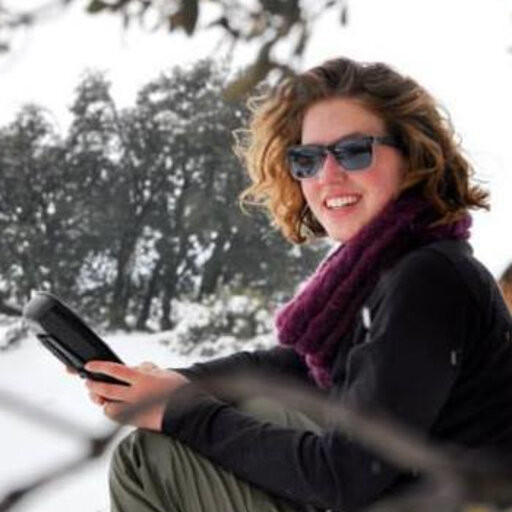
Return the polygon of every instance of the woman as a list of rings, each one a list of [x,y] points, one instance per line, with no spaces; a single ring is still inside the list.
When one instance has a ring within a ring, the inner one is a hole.
[[[512,322],[491,274],[470,254],[468,209],[488,207],[486,191],[470,183],[471,169],[456,143],[450,123],[441,115],[432,97],[411,78],[404,77],[383,63],[365,64],[337,58],[287,81],[256,101],[247,143],[242,149],[253,183],[242,199],[260,203],[267,207],[286,238],[298,244],[325,235],[339,244],[295,297],[278,312],[276,325],[280,346],[271,350],[240,354],[178,371],[160,370],[149,363],[133,368],[95,361],[87,368],[128,381],[130,387],[88,382],[92,399],[103,406],[106,414],[113,418],[129,404],[161,389],[174,390],[168,402],[139,416],[133,423],[140,428],[121,443],[114,456],[111,473],[111,493],[113,510],[257,511],[326,510],[356,510],[399,488],[411,478],[331,427],[328,420],[319,425],[302,413],[255,399],[236,404],[210,392],[195,390],[187,382],[201,376],[226,376],[258,369],[297,379],[324,392],[332,401],[364,411],[380,411],[437,442],[447,442],[473,449],[512,449]]]

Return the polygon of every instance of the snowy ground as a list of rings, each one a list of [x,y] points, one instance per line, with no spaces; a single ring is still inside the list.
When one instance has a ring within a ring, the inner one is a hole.
[[[100,433],[112,425],[102,414],[102,410],[88,400],[82,380],[66,373],[61,363],[42,347],[34,337],[30,336],[17,346],[0,354],[0,392],[8,391],[51,412],[67,417],[80,424],[90,433]],[[17,416],[0,406],[0,450],[2,454],[0,469],[0,501],[6,492],[14,487],[28,482],[45,471],[77,456],[83,449],[82,443]],[[104,512],[108,510],[107,481],[108,453],[102,459],[91,464],[81,471],[46,487],[18,505],[14,510],[18,512],[52,512],[61,511],[86,512]],[[178,367],[188,365],[193,357],[176,356],[170,348],[162,343],[163,334],[139,334],[106,335],[106,340],[127,364],[136,364],[146,360],[152,361],[164,367]],[[0,325],[0,339],[2,334]]]

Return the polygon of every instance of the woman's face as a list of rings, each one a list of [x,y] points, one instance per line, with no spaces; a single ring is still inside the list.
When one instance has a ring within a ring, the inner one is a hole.
[[[407,164],[405,159],[398,149],[388,145],[374,144],[372,164],[363,170],[345,171],[329,152],[323,166],[315,176],[301,181],[302,192],[313,214],[325,229],[329,237],[340,242],[346,242],[354,236],[381,211],[389,201],[397,197]],[[354,99],[334,98],[316,102],[306,110],[302,126],[302,144],[319,144],[328,145],[347,135],[354,133],[368,135],[387,135],[383,121]],[[341,206],[330,201],[336,198],[350,200],[350,204]]]

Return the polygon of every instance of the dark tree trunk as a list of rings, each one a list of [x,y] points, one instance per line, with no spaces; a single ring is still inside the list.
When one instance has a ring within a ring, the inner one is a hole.
[[[215,293],[216,290],[223,271],[225,259],[224,260],[226,237],[220,234],[216,240],[214,249],[210,258],[205,265],[200,287],[198,294],[198,298],[199,300],[208,295]]]
[[[179,243],[178,253],[164,258],[164,267],[162,283],[163,288],[162,301],[162,313],[160,321],[160,326],[162,330],[168,330],[174,327],[171,317],[172,310],[171,303],[175,297],[178,289],[178,284],[180,277],[177,273],[177,267],[184,260],[187,250],[187,236],[185,232],[183,232]]]
[[[156,296],[158,289],[158,282],[163,264],[162,258],[160,258],[154,268],[146,290],[136,324],[136,328],[139,330],[146,330],[150,312],[152,300]]]
[[[174,325],[171,319],[172,308],[171,307],[171,302],[175,295],[176,283],[175,276],[171,276],[167,271],[164,276],[163,290],[162,301],[162,306],[160,322],[160,327],[163,331],[172,329]]]
[[[122,241],[117,262],[117,272],[113,292],[112,301],[109,310],[109,322],[111,328],[127,328],[125,317],[126,315],[126,309],[128,301],[128,289],[130,276],[129,269],[129,264],[134,248],[135,244],[131,236],[129,240],[126,235]]]

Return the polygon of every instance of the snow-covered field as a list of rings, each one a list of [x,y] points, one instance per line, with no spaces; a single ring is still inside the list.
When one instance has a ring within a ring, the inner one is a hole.
[[[16,346],[0,354],[0,392],[8,391],[48,411],[68,418],[94,434],[103,432],[113,424],[102,415],[101,409],[89,401],[82,379],[67,373],[61,363],[45,350],[32,335]],[[5,410],[0,403],[0,450],[1,454],[0,475],[0,499],[12,488],[24,484],[51,468],[58,466],[82,453],[84,446],[81,441],[56,432]],[[111,450],[101,460],[91,463],[84,469],[42,489],[20,503],[14,510],[24,512],[54,512],[58,511],[89,512],[107,512],[108,506],[107,470]],[[178,367],[187,365],[198,358],[179,356],[161,342],[166,338],[165,333],[153,334],[123,334],[106,335],[106,340],[127,364],[137,364],[143,361],[152,361],[164,367]],[[3,333],[0,324],[0,340]]]

